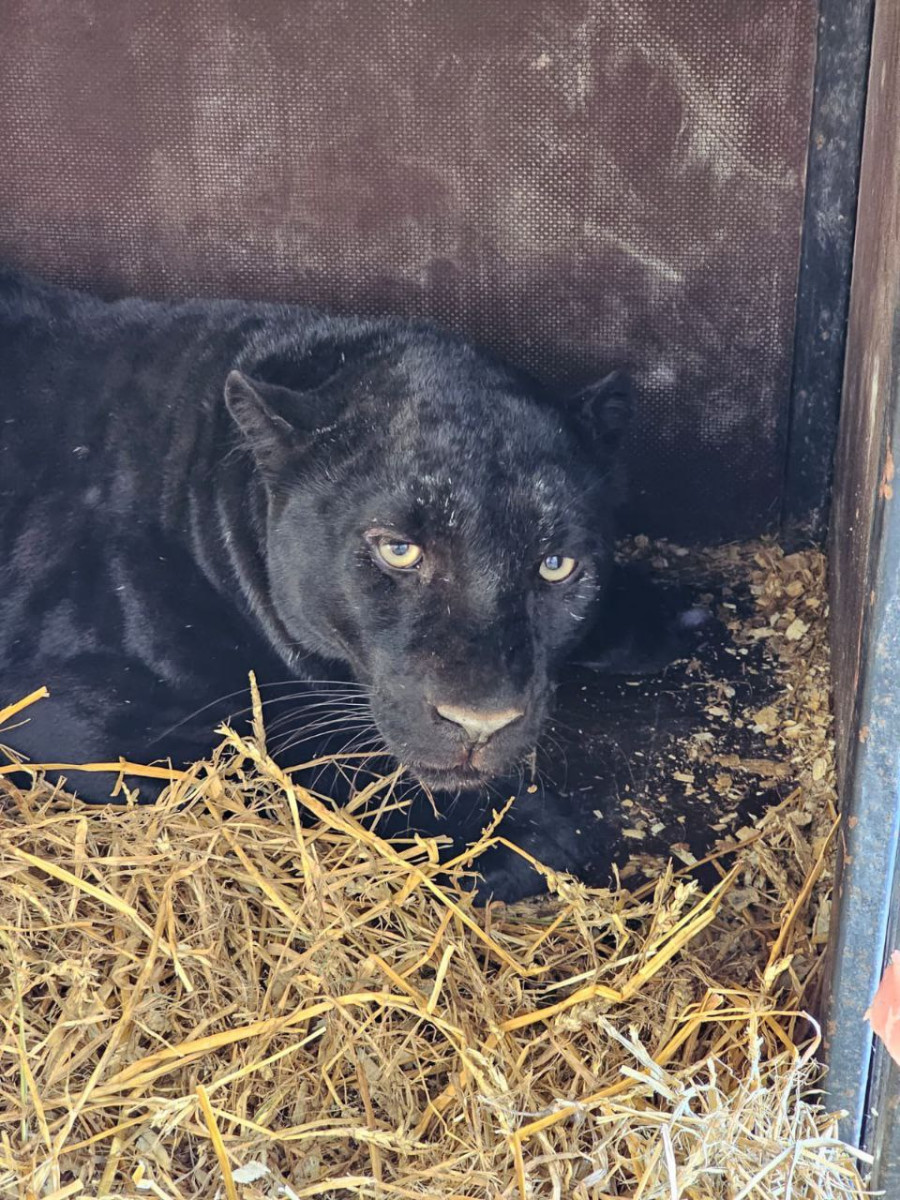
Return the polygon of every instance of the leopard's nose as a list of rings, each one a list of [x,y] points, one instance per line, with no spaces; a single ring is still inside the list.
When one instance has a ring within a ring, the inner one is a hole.
[[[525,715],[523,711],[510,708],[498,711],[480,710],[453,705],[435,705],[436,711],[442,718],[459,726],[467,733],[471,741],[483,744],[498,731]]]

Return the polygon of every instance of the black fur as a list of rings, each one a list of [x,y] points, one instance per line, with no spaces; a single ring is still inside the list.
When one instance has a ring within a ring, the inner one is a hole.
[[[240,302],[110,303],[8,274],[0,276],[0,700],[12,700],[45,683],[54,697],[5,738],[34,760],[193,759],[209,751],[212,728],[244,701],[248,670],[257,672],[266,696],[289,693],[281,741],[286,759],[311,758],[344,719],[342,743],[350,731],[371,736],[415,776],[443,793],[474,792],[491,780],[503,790],[531,753],[545,718],[557,671],[590,623],[611,569],[614,456],[628,410],[627,384],[619,377],[572,397],[559,396],[460,341],[424,325],[331,317],[307,309]],[[435,706],[522,712],[482,746]],[[414,570],[386,567],[376,551],[379,537],[424,547],[424,559]],[[573,578],[549,584],[538,573],[543,557],[563,554],[579,561]],[[508,897],[527,891],[536,881],[501,863],[495,889]],[[107,796],[110,779],[70,773],[69,782],[84,796]],[[336,681],[277,691],[283,681]],[[314,746],[303,738],[325,714]]]

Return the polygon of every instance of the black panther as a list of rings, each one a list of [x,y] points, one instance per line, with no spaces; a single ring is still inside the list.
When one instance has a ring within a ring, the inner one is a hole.
[[[627,379],[620,373],[573,393],[554,391],[455,337],[422,323],[336,317],[306,308],[249,302],[108,302],[9,272],[0,275],[0,701],[12,701],[45,683],[53,695],[3,739],[34,761],[193,760],[209,752],[215,724],[245,702],[248,671],[254,670],[268,700],[283,699],[279,744],[284,762],[307,759],[334,742],[390,755],[437,798],[502,796],[522,784],[565,659],[601,613],[611,571],[618,449],[631,403]],[[555,866],[577,869],[577,840],[552,797],[540,792],[513,806],[507,825]],[[507,900],[537,889],[540,881],[517,856],[495,852],[483,865],[488,890]],[[480,808],[451,802],[447,830],[461,840],[477,832]],[[111,779],[72,772],[68,784],[89,800],[108,796]]]

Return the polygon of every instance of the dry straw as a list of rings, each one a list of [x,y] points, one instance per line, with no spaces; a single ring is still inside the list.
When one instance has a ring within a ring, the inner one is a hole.
[[[854,1153],[841,1145],[817,1098],[816,1026],[807,1013],[820,986],[835,811],[828,724],[822,567],[820,558],[759,547],[716,564],[749,577],[757,602],[754,617],[733,629],[736,640],[765,637],[783,681],[769,732],[796,784],[785,802],[713,855],[721,880],[709,893],[665,863],[643,889],[592,889],[550,874],[551,897],[512,908],[475,909],[460,882],[470,863],[456,861],[454,885],[440,883],[435,843],[385,843],[361,817],[391,797],[395,779],[377,780],[345,811],[293,784],[268,757],[258,709],[253,737],[227,730],[212,760],[174,775],[166,797],[154,807],[90,808],[72,800],[35,775],[30,788],[0,782],[0,1023],[0,1196],[64,1197],[526,1197],[655,1200],[826,1200],[863,1195]],[[0,721],[20,720],[35,697],[0,713]]]

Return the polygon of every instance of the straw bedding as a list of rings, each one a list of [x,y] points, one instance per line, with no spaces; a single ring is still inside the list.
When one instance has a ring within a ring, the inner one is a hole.
[[[213,758],[174,779],[165,799],[155,807],[89,808],[56,791],[37,774],[27,790],[0,779],[0,1196],[69,1197],[553,1197],[673,1200],[860,1197],[859,1157],[838,1143],[833,1121],[818,1105],[815,1010],[821,985],[836,814],[830,731],[823,559],[759,544],[691,557],[704,571],[727,575],[754,597],[749,617],[726,613],[735,647],[763,641],[779,686],[765,712],[747,714],[794,785],[754,828],[737,829],[711,856],[719,883],[705,890],[682,863],[658,861],[647,885],[590,890],[568,878],[550,875],[551,896],[514,907],[476,911],[459,881],[469,862],[455,863],[456,885],[440,884],[434,844],[383,842],[366,814],[393,802],[394,779],[374,780],[346,811],[298,788],[268,759],[259,708],[250,733],[227,730]],[[738,761],[727,768],[738,783],[761,766]],[[10,724],[28,714],[21,708],[0,715]],[[643,540],[633,553],[665,554]]]

